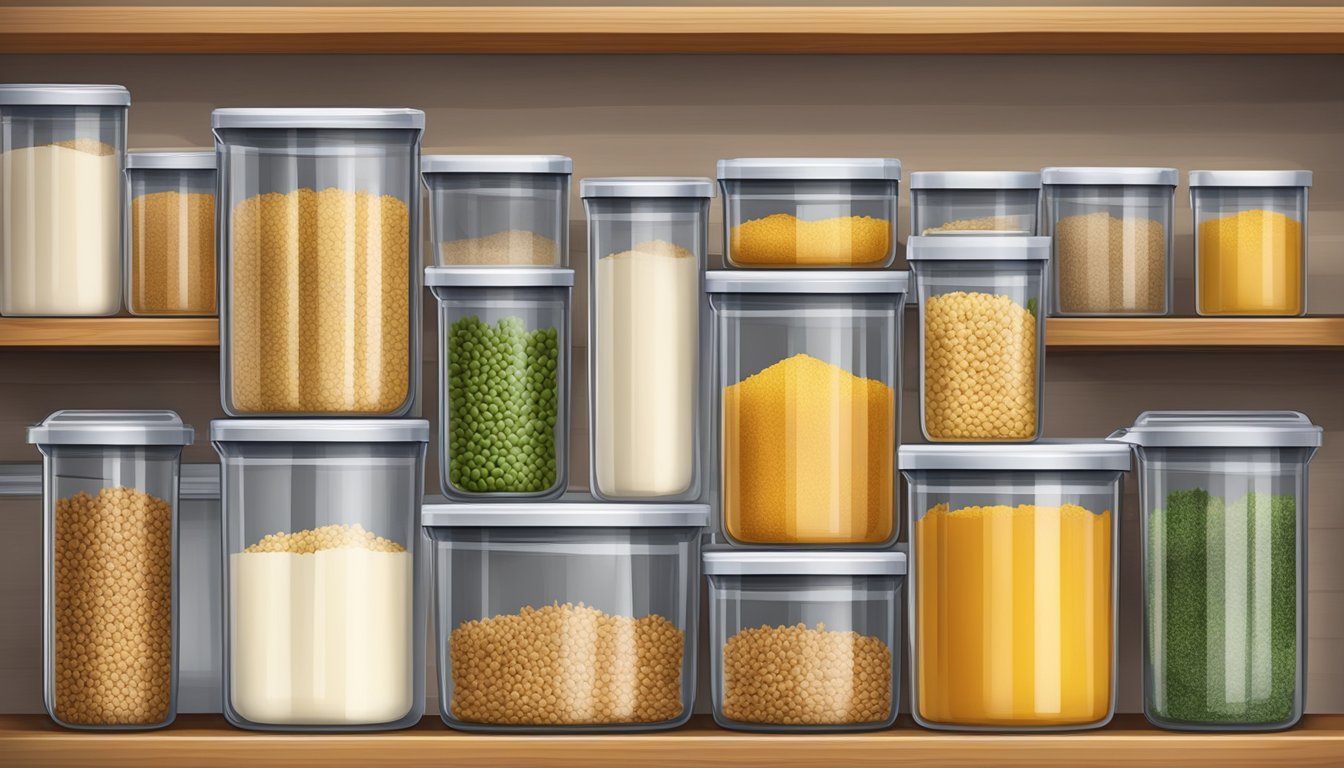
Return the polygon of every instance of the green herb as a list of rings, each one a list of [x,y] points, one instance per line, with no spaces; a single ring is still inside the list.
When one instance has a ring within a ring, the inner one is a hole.
[[[1037,317],[1037,300],[1034,298],[1028,298],[1026,305],[1026,307],[1029,312],[1033,317]]]

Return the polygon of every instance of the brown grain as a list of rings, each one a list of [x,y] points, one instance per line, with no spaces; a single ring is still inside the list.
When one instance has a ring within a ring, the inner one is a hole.
[[[208,315],[216,313],[215,196],[209,193],[181,193],[174,190],[136,196],[131,202],[131,277],[130,310],[139,314],[180,314]]]

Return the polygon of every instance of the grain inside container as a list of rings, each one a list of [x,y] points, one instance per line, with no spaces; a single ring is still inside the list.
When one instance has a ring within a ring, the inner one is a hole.
[[[126,306],[133,315],[209,316],[216,313],[215,152],[209,151],[155,152],[136,151],[128,154],[126,172],[128,204],[126,225],[127,245],[125,249]]]
[[[1036,172],[992,171],[912,172],[910,179],[912,233],[920,235],[949,234],[971,232],[1012,235],[1037,235],[1040,206],[1040,174]]]

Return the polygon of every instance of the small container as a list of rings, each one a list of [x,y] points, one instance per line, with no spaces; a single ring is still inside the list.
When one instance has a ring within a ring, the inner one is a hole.
[[[902,320],[910,273],[902,271],[759,272],[710,271],[705,282],[711,308],[715,438],[721,499],[719,535],[737,545],[828,545],[883,548],[895,541],[898,527],[894,461],[900,430]]]
[[[1037,172],[997,171],[958,171],[954,172],[914,172],[910,177],[912,233],[920,235],[960,234],[969,233],[1030,236],[1038,234],[1041,175]]]
[[[842,268],[883,269],[894,262],[898,232],[898,194],[901,171],[901,161],[889,158],[742,158],[717,161],[718,178],[724,194],[724,266],[731,268]]]
[[[133,315],[211,316],[216,314],[215,152],[211,150],[178,152],[130,152],[127,157],[126,173],[128,201],[125,254],[126,306]]]
[[[514,266],[563,267],[568,265],[569,197],[573,163],[570,158],[558,155],[426,155],[421,160],[422,177],[430,196],[431,232],[438,266]]]
[[[3,84],[0,88],[0,226],[0,316],[111,316],[120,311],[123,185],[121,176],[125,161],[126,126],[130,95],[125,87],[113,85]]]
[[[1189,185],[1195,224],[1196,310],[1200,316],[1301,316],[1306,314],[1308,193],[1313,181],[1311,171],[1190,171]]]
[[[216,420],[211,423],[211,439],[221,459],[221,503],[224,537],[224,714],[232,725],[253,730],[320,731],[366,731],[405,728],[420,722],[424,706],[425,597],[420,526],[420,510],[429,424],[422,420]]]
[[[44,470],[44,690],[47,713],[59,726],[85,730],[143,730],[167,726],[176,718],[178,682],[178,499],[181,450],[193,441],[194,431],[170,411],[94,411],[60,410],[28,430],[27,441],[42,451]]]
[[[224,411],[231,416],[256,415],[405,416],[416,402],[420,354],[420,145],[425,113],[409,109],[217,109],[212,117],[219,166],[219,244],[221,264],[221,394]]]
[[[695,698],[697,632],[700,586],[700,536],[709,516],[707,505],[605,504],[577,494],[552,503],[426,505],[424,523],[434,547],[435,617],[441,716],[446,725],[460,730],[541,733],[664,730],[688,721]]]
[[[1045,235],[1052,237],[1053,281],[1051,314],[1058,316],[1156,316],[1170,314],[1172,305],[1173,264],[1172,231],[1174,196],[1179,174],[1175,168],[1053,167],[1041,171],[1045,206]]]
[[[441,488],[445,496],[456,501],[525,499],[540,500],[558,498],[568,485],[569,396],[571,373],[570,305],[574,274],[571,269],[523,267],[428,267],[425,281],[439,301],[439,453]]]
[[[1293,727],[1303,715],[1306,660],[1308,587],[1306,559],[1308,464],[1322,441],[1322,430],[1301,413],[1286,411],[1144,412],[1132,427],[1116,431],[1110,439],[1137,446],[1142,521],[1144,610],[1143,681],[1145,715],[1153,724],[1166,729],[1210,731],[1268,731]]]
[[[713,716],[718,725],[735,730],[767,732],[835,732],[885,729],[894,723],[900,698],[901,600],[906,573],[906,554],[898,552],[854,552],[717,550],[704,553],[704,567],[708,581]]]
[[[590,482],[594,495],[601,499],[685,501],[700,497],[701,423],[702,409],[700,362],[703,271],[706,264],[709,202],[715,192],[711,180],[700,178],[615,178],[582,180],[581,191],[589,216],[589,374]]]
[[[930,442],[1032,442],[1041,434],[1045,345],[1043,308],[1051,241],[1045,237],[980,237],[968,235],[912,236],[907,241],[907,257],[916,278],[920,312],[920,374],[921,430]]]

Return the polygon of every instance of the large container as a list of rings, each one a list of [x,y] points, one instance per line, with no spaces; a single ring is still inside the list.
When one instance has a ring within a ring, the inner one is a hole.
[[[900,467],[908,482],[910,512],[912,713],[924,727],[953,730],[1071,730],[1104,726],[1114,714],[1117,631],[1118,522],[1125,474],[1132,456],[1106,441],[1052,441],[1028,445],[907,445],[900,448]]]
[[[597,497],[610,500],[660,499],[670,501],[694,500],[700,496],[702,386],[699,355],[704,335],[701,322],[703,273],[706,263],[709,202],[715,192],[709,179],[616,178],[583,180],[580,185],[589,220],[589,405],[591,488]]]
[[[930,442],[1030,442],[1041,434],[1045,345],[1043,305],[1046,293],[1050,240],[1045,237],[980,237],[969,235],[912,236],[907,242],[907,257],[915,275],[919,299],[921,430]]]
[[[430,197],[431,232],[436,264],[447,266],[519,266],[566,267],[568,260],[569,202],[572,159],[558,155],[426,155],[421,162],[422,176]]]
[[[718,178],[724,194],[724,266],[731,268],[843,268],[880,269],[890,266],[895,258],[898,229],[898,195],[901,172],[901,161],[889,158],[742,158],[717,161]]]
[[[171,724],[177,709],[179,464],[182,448],[193,441],[194,431],[170,411],[65,411],[58,411],[28,430],[27,441],[37,445],[44,458],[44,689],[46,710],[55,722],[67,728],[112,730],[151,729]]]
[[[906,554],[897,552],[748,551],[740,550],[705,551],[704,568],[709,581],[710,653],[714,719],[722,727],[748,731],[812,732],[873,730],[889,727],[895,720],[900,697],[901,601],[906,572]]]
[[[957,171],[953,172],[915,172],[910,175],[912,233],[922,235],[975,233],[1030,236],[1038,234],[1041,174],[1036,172],[996,171]]]
[[[268,415],[398,416],[408,414],[415,403],[419,376],[420,284],[420,144],[424,112],[407,109],[218,109],[212,115],[219,169],[219,249],[221,261],[221,391],[224,410],[231,416]]]
[[[0,316],[109,316],[119,312],[122,289],[121,266],[122,230],[122,171],[125,159],[126,126],[130,95],[124,87],[111,85],[0,84],[0,218]]]
[[[1299,412],[1144,412],[1131,427],[1117,431],[1111,439],[1137,446],[1142,522],[1144,601],[1144,712],[1159,727],[1184,730],[1276,730],[1293,726],[1303,714],[1307,644],[1307,509],[1308,463],[1321,443],[1322,429]]]
[[[216,198],[216,159],[214,151],[158,152],[129,152],[125,170],[128,197],[125,256],[126,308],[134,315],[210,316],[216,314]]]
[[[1195,229],[1196,310],[1199,315],[1300,316],[1306,314],[1308,193],[1313,181],[1311,171],[1190,171],[1189,182]]]
[[[837,545],[885,547],[894,542],[898,527],[894,456],[900,433],[902,319],[910,273],[899,271],[766,272],[710,271],[705,282],[711,309],[715,439],[721,503],[718,533],[730,543],[752,545]]]
[[[673,728],[688,721],[695,698],[697,632],[700,586],[700,536],[710,513],[705,505],[600,503],[582,495],[543,504],[454,504],[425,506],[424,524],[434,546],[435,618],[441,717],[447,725],[460,730],[519,732],[643,731]]]

